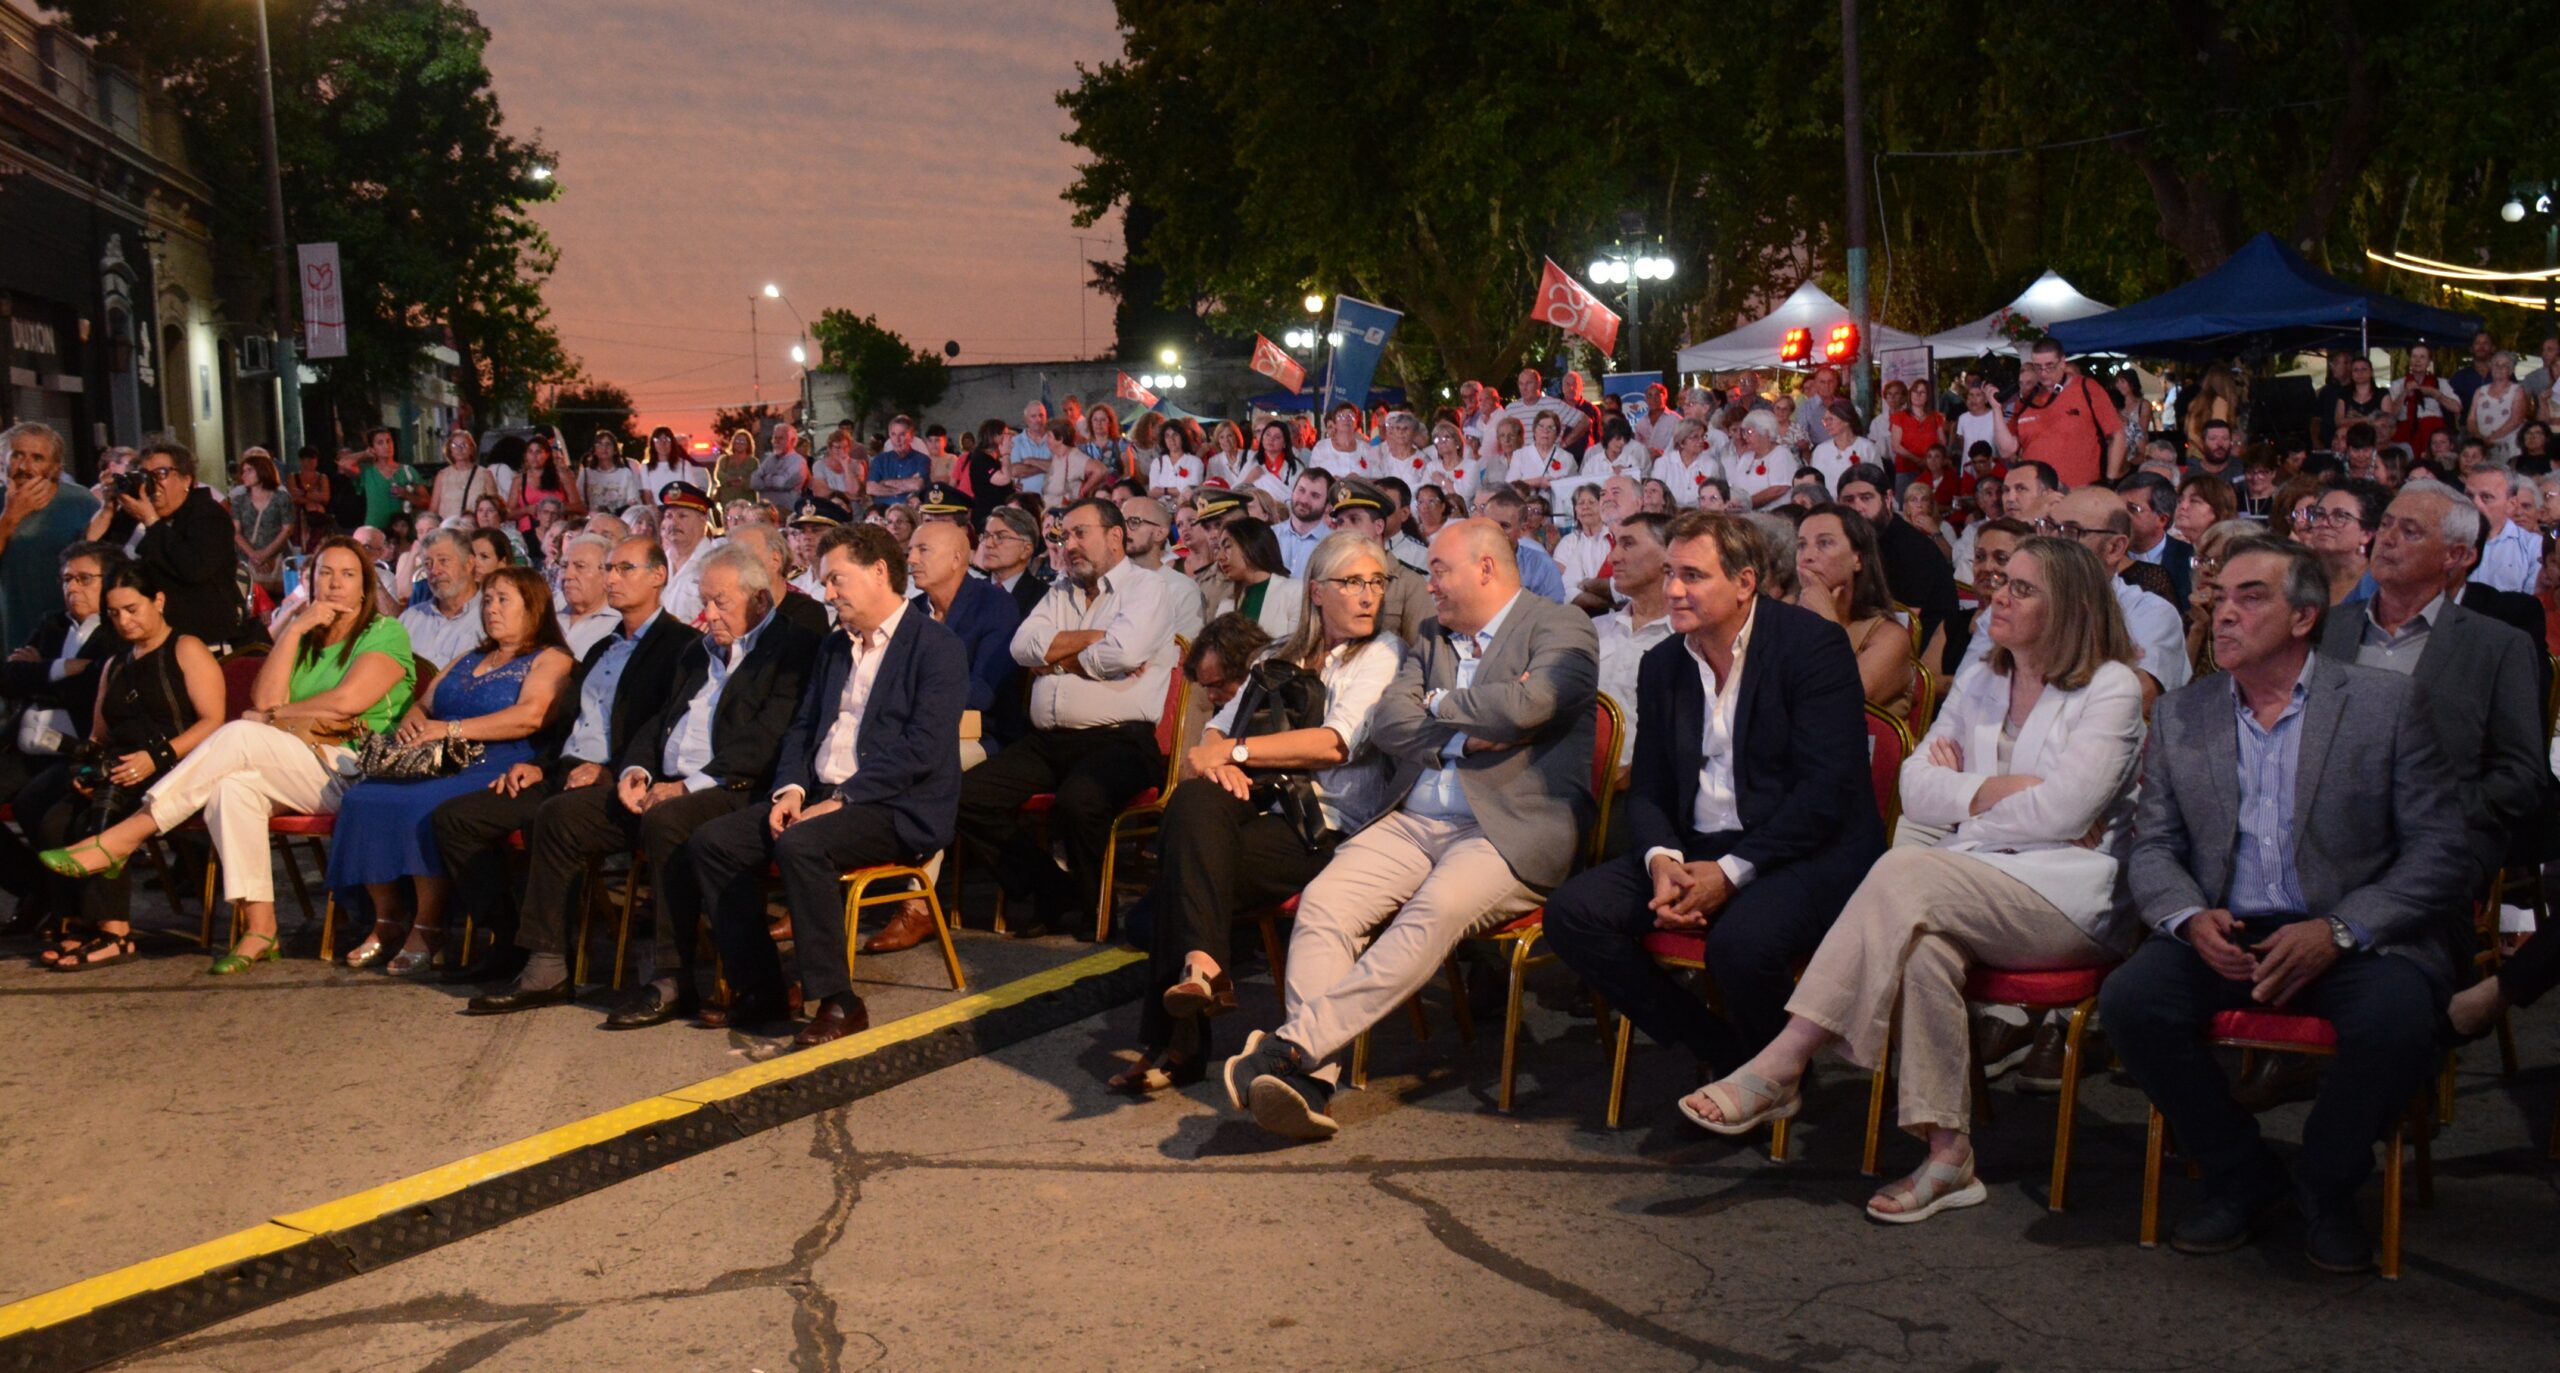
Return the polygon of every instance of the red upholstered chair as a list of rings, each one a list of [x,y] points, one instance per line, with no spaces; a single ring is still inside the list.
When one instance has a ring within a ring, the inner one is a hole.
[[[2421,1203],[2432,1203],[2431,1145],[2436,1087],[2433,1083],[2418,1093],[2403,1120],[2395,1121],[2385,1144],[2383,1167],[2383,1222],[2379,1271],[2384,1279],[2398,1279],[2402,1268],[2403,1144],[2414,1139],[2418,1168],[2418,1192]],[[2335,1055],[2338,1038],[2333,1024],[2317,1016],[2274,1010],[2236,1010],[2217,1013],[2208,1024],[2208,1039],[2214,1046],[2322,1057]],[[2149,1110],[2139,1241],[2147,1249],[2158,1243],[2160,1174],[2167,1141],[2167,1123],[2155,1106]]]
[[[1913,747],[1911,731],[1903,722],[1869,705],[1866,712],[1871,783],[1886,832],[1890,836],[1899,816],[1899,774]],[[1702,931],[1655,931],[1644,938],[1644,949],[1660,966],[1704,973],[1706,937]],[[1611,1129],[1621,1124],[1626,1072],[1633,1034],[1633,1023],[1621,1015],[1616,1026],[1606,1120]],[[1771,1160],[1785,1161],[1790,1121],[1780,1120],[1771,1124]],[[1711,1002],[1715,995],[1712,985],[1707,988]]]
[[[1117,876],[1117,853],[1121,840],[1155,834],[1160,825],[1164,800],[1180,777],[1180,752],[1190,685],[1179,664],[1188,651],[1188,639],[1178,635],[1173,639],[1175,663],[1156,727],[1156,741],[1166,760],[1165,780],[1158,786],[1144,789],[1125,806],[1112,822],[1098,892],[1095,941],[1100,942],[1108,938]],[[1044,819],[1055,806],[1055,793],[1037,793],[1025,800],[1019,813]],[[1005,896],[999,886],[995,909],[996,928],[1004,929]]]
[[[2011,971],[1976,967],[1968,977],[1964,991],[1968,1002],[2021,1006],[2032,1016],[2059,1009],[2069,1013],[2057,1114],[2056,1136],[2049,1182],[2048,1209],[2056,1213],[2064,1211],[2085,1030],[2094,1011],[2099,988],[2117,964],[2109,963],[2099,966],[2039,971]],[[1876,1176],[1885,1109],[1892,1044],[1889,1031],[1884,1051],[1886,1058],[1871,1075],[1870,1100],[1860,1171]],[[1977,1108],[1987,1109],[1977,1062],[1975,1094]]]

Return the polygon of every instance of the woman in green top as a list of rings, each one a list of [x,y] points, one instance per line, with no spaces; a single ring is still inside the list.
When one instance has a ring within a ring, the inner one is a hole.
[[[341,742],[349,722],[380,733],[389,730],[411,703],[414,670],[408,636],[397,620],[378,614],[373,564],[360,545],[340,536],[324,541],[313,561],[312,602],[280,631],[251,688],[251,709],[213,733],[149,789],[142,810],[88,840],[39,855],[49,869],[66,877],[120,874],[127,858],[151,838],[202,812],[220,865],[225,898],[237,905],[242,931],[238,942],[208,970],[227,975],[279,956],[268,823],[274,813],[331,814],[357,775],[356,755]]]

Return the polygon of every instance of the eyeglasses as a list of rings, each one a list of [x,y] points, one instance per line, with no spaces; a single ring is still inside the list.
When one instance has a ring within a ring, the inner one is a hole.
[[[2362,523],[2355,511],[2307,506],[2294,510],[2289,517],[2291,522],[2298,527],[2318,527],[2341,528]]]
[[[2074,523],[2045,518],[2037,521],[2033,527],[2036,533],[2043,535],[2059,536],[2077,540],[2094,535],[2111,534],[2112,530],[2087,528]]]
[[[1374,576],[1323,579],[1320,584],[1332,587],[1338,592],[1345,595],[1366,594],[1382,594],[1390,584],[1389,578],[1383,575]]]
[[[59,582],[65,586],[77,586],[95,583],[102,581],[101,573],[79,573],[66,571],[60,575]]]
[[[605,564],[605,570],[609,572],[629,575],[636,574],[643,570],[645,565],[630,561],[621,561]]]
[[[1149,519],[1124,516],[1124,524],[1133,526],[1157,528],[1161,529],[1170,527],[1167,522]]]

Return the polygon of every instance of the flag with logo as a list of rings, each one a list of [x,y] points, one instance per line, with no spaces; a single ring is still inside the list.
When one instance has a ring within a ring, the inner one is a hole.
[[[341,277],[337,242],[298,244],[305,357],[311,359],[342,358],[348,356],[348,334],[343,283]]]
[[[1402,317],[1401,312],[1347,296],[1338,296],[1332,330],[1340,339],[1333,345],[1324,394],[1319,413],[1329,413],[1337,403],[1348,401],[1365,409],[1371,385],[1385,347]]]
[[[1257,333],[1250,365],[1251,370],[1269,377],[1293,394],[1302,392],[1305,376],[1304,366],[1264,336]]]
[[[1533,322],[1551,325],[1586,339],[1603,354],[1612,353],[1621,319],[1550,258],[1544,260],[1544,270],[1532,312]]]
[[[1158,404],[1159,396],[1142,386],[1124,371],[1117,373],[1116,398],[1133,401],[1143,406],[1153,407]]]

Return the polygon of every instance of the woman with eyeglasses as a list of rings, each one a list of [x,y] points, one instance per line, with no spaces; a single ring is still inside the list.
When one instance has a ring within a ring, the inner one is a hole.
[[[1464,430],[1454,421],[1442,420],[1433,424],[1431,463],[1442,476],[1436,481],[1455,513],[1450,518],[1462,517],[1466,503],[1473,499],[1483,480],[1483,464],[1473,453]]]
[[[2292,513],[2296,539],[2316,553],[2328,580],[2332,607],[2372,591],[2366,570],[2371,540],[2390,497],[2377,483],[2351,478]]]
[[[1379,628],[1393,563],[1380,544],[1346,529],[1329,535],[1308,556],[1303,601],[1294,629],[1253,660],[1250,677],[1212,720],[1199,743],[1183,756],[1182,783],[1170,794],[1158,842],[1162,856],[1152,954],[1152,994],[1142,1002],[1141,1049],[1134,1063],[1109,1079],[1113,1090],[1143,1094],[1200,1081],[1212,1056],[1208,1020],[1235,1007],[1229,940],[1235,915],[1296,893],[1323,868],[1341,838],[1359,830],[1392,805],[1390,760],[1370,746],[1367,735],[1375,707],[1401,666],[1402,644]],[[1315,676],[1323,688],[1320,723],[1297,728],[1265,728],[1288,723],[1244,714],[1285,669]],[[1225,636],[1215,621],[1203,630],[1204,645]],[[1222,674],[1245,674],[1247,667],[1220,659]]]
[[[1208,608],[1208,619],[1232,610],[1258,622],[1274,639],[1284,639],[1297,627],[1304,597],[1297,580],[1287,575],[1285,561],[1271,525],[1257,517],[1237,516],[1225,523],[1216,564],[1227,585],[1218,603]]]
[[[1864,1208],[1872,1220],[1904,1225],[1988,1199],[1974,1168],[1967,975],[1975,967],[2032,970],[2084,967],[2120,960],[2140,929],[2114,895],[2130,840],[2145,724],[2135,649],[2100,557],[2075,540],[2034,536],[2009,557],[2005,583],[1990,597],[1986,629],[1994,647],[1985,661],[1962,670],[1921,746],[1903,766],[1900,792],[1911,835],[1878,861],[1819,945],[1788,1002],[1787,1026],[1748,1063],[1678,1103],[1693,1124],[1731,1136],[1798,1113],[1803,1077],[1814,1055],[1832,1049],[1862,1068],[1881,1067],[1889,1044],[1898,1054],[1898,1124],[1927,1143],[1927,1157],[1916,1171],[1876,1192]]]

